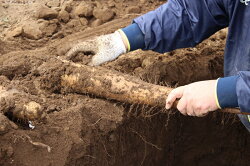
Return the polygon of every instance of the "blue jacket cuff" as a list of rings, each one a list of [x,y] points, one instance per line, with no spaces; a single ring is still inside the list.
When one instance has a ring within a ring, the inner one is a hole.
[[[219,104],[221,108],[233,108],[238,107],[238,101],[236,91],[236,85],[238,77],[239,76],[233,76],[229,77],[221,78],[218,80],[217,87],[217,95]]]
[[[133,51],[139,49],[143,49],[145,48],[144,35],[138,25],[139,24],[134,23],[122,29],[123,33],[124,32],[128,39],[129,43],[128,43],[130,46],[130,51]]]

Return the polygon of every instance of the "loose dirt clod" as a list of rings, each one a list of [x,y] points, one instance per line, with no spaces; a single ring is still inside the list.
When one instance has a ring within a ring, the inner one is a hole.
[[[43,34],[41,30],[40,29],[39,25],[35,23],[29,23],[31,24],[27,24],[23,26],[23,31],[22,35],[27,38],[30,39],[37,40],[42,38],[43,36]]]
[[[107,8],[101,9],[99,8],[95,8],[93,12],[94,17],[103,21],[104,22],[110,21],[110,20],[114,18],[115,14],[113,11]]]
[[[23,28],[24,27],[20,26],[16,28],[15,29],[10,31],[7,33],[6,34],[7,39],[8,38],[20,36],[23,32]]]
[[[60,5],[60,0],[54,0],[53,1],[49,1],[45,4],[49,7],[59,7]]]
[[[7,133],[10,129],[18,129],[18,126],[12,122],[6,117],[1,113],[0,114],[0,136],[3,134]]]
[[[57,18],[58,14],[58,13],[57,11],[47,7],[43,6],[37,11],[37,18],[41,18],[47,20],[48,20],[52,19]]]
[[[63,22],[66,23],[69,21],[70,17],[68,12],[64,10],[63,10],[59,12],[58,19]]]
[[[141,12],[141,8],[137,6],[133,6],[126,8],[126,13],[129,14],[133,13],[137,13],[137,14]]]
[[[96,19],[96,20],[92,22],[91,26],[94,27],[95,27],[99,26],[103,24],[103,21],[99,19]]]
[[[75,14],[76,15],[80,17],[89,17],[93,16],[93,12],[94,8],[93,4],[85,3],[87,2],[83,2],[81,3],[76,7],[74,12]]]
[[[51,21],[43,21],[40,25],[39,29],[42,33],[42,34],[47,36],[51,36],[57,32],[58,30],[58,28],[57,21],[54,22],[53,20]]]

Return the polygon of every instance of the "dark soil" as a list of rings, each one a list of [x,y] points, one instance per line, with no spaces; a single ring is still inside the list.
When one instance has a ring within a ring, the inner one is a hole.
[[[64,38],[42,39],[38,41],[32,41],[33,45],[29,45],[31,41],[21,37],[8,41],[0,41],[0,64],[1,86],[8,86],[29,95],[29,99],[33,99],[44,107],[44,111],[47,115],[45,119],[29,122],[15,119],[11,116],[7,116],[11,122],[4,132],[0,132],[0,165],[7,166],[76,166],[91,165],[95,166],[104,165],[132,165],[187,166],[234,165],[247,166],[250,162],[249,154],[250,150],[250,135],[235,115],[217,112],[210,114],[203,118],[186,117],[180,114],[177,110],[165,111],[161,108],[154,108],[144,105],[132,105],[102,98],[89,94],[70,93],[61,89],[61,85],[58,76],[69,71],[70,65],[58,65],[55,59],[71,45],[80,40],[85,40],[102,34],[106,34],[129,24],[134,15],[120,16],[127,6],[135,5],[138,1],[111,1],[118,6],[113,10],[118,13],[113,20],[97,27],[90,27],[78,32],[73,29],[71,36],[66,33]],[[101,66],[111,70],[115,70],[138,77],[147,82],[175,87],[197,81],[217,78],[223,75],[223,54],[225,42],[226,30],[222,30],[194,48],[181,49],[165,54],[160,54],[149,51],[136,51],[123,55],[113,62],[107,63]],[[158,2],[147,1],[145,7],[142,6],[142,13],[164,2]],[[89,59],[78,56],[73,60],[78,63],[83,63]],[[0,113],[0,120],[9,123],[7,119]],[[36,128],[30,129],[31,124]],[[118,12],[117,9],[123,9]],[[56,73],[51,75],[48,73]]]

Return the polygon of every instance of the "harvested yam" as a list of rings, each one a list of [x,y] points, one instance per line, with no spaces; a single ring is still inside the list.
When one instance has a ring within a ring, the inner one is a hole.
[[[75,68],[72,74],[68,74],[62,75],[61,79],[61,83],[62,87],[69,89],[74,92],[79,93],[88,93],[93,94],[97,96],[104,97],[108,99],[112,99],[128,103],[146,104],[152,106],[157,106],[161,107],[165,105],[165,100],[167,96],[172,89],[170,88],[152,84],[147,83],[135,77],[117,72],[108,70],[101,67],[96,67],[82,66],[78,68]]]
[[[73,63],[66,60],[58,59],[62,61],[61,63],[59,62],[55,63],[56,70],[49,70],[50,74],[46,74],[50,77],[46,78],[48,83],[47,87],[56,87],[50,84],[61,84],[60,90],[66,93],[92,94],[97,96],[115,100],[127,103],[136,104],[143,104],[151,106],[161,107],[165,107],[165,102],[167,95],[171,92],[172,88],[147,83],[135,77],[115,71],[108,70],[102,67],[94,67]],[[226,109],[221,111],[233,113],[240,113],[240,110],[236,109]],[[63,71],[62,67],[67,71],[65,72],[57,72],[59,69]],[[51,78],[58,80],[50,81]],[[47,68],[44,65],[43,68]],[[44,86],[44,81],[42,81],[42,82]]]
[[[140,79],[136,77],[112,70],[107,69],[99,66],[97,67],[93,67],[72,62],[73,61],[66,60],[61,57],[56,57],[44,58],[41,62],[41,59],[32,55],[27,57],[23,57],[23,61],[28,62],[27,66],[30,66],[29,70],[36,72],[34,74],[39,76],[35,81],[37,85],[35,86],[41,90],[49,91],[52,93],[59,93],[66,94],[70,93],[85,94],[91,94],[96,96],[119,101],[126,103],[147,105],[155,107],[165,107],[165,101],[172,88],[152,84],[145,82]],[[236,109],[226,109],[222,111],[234,113],[240,113],[240,110]],[[42,111],[34,111],[39,113],[33,117],[42,117]],[[25,118],[26,115],[23,114],[19,114],[21,118]],[[31,107],[40,110],[39,106]],[[27,105],[28,101],[24,104]],[[33,103],[28,105],[34,105]],[[29,111],[23,111],[26,113]]]

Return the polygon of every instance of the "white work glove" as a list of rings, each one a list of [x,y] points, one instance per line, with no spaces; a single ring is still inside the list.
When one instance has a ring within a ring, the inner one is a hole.
[[[126,48],[124,44],[121,36],[119,32],[117,31],[111,34],[105,35],[104,35],[94,38],[95,39],[85,41],[75,45],[67,52],[66,56],[70,58],[74,56],[80,52],[90,52],[94,54],[91,61],[88,65],[95,66],[99,65],[106,62],[111,61],[115,59],[122,54],[126,53]]]
[[[171,91],[167,98],[166,103],[166,109],[170,109],[175,101],[178,99],[180,99],[178,103],[177,108],[183,115],[195,116],[202,117],[208,114],[209,112],[217,110],[219,108],[216,102],[217,99],[216,94],[216,89],[217,81],[215,80],[212,80],[208,81],[203,81],[194,83],[184,86],[179,87]]]

